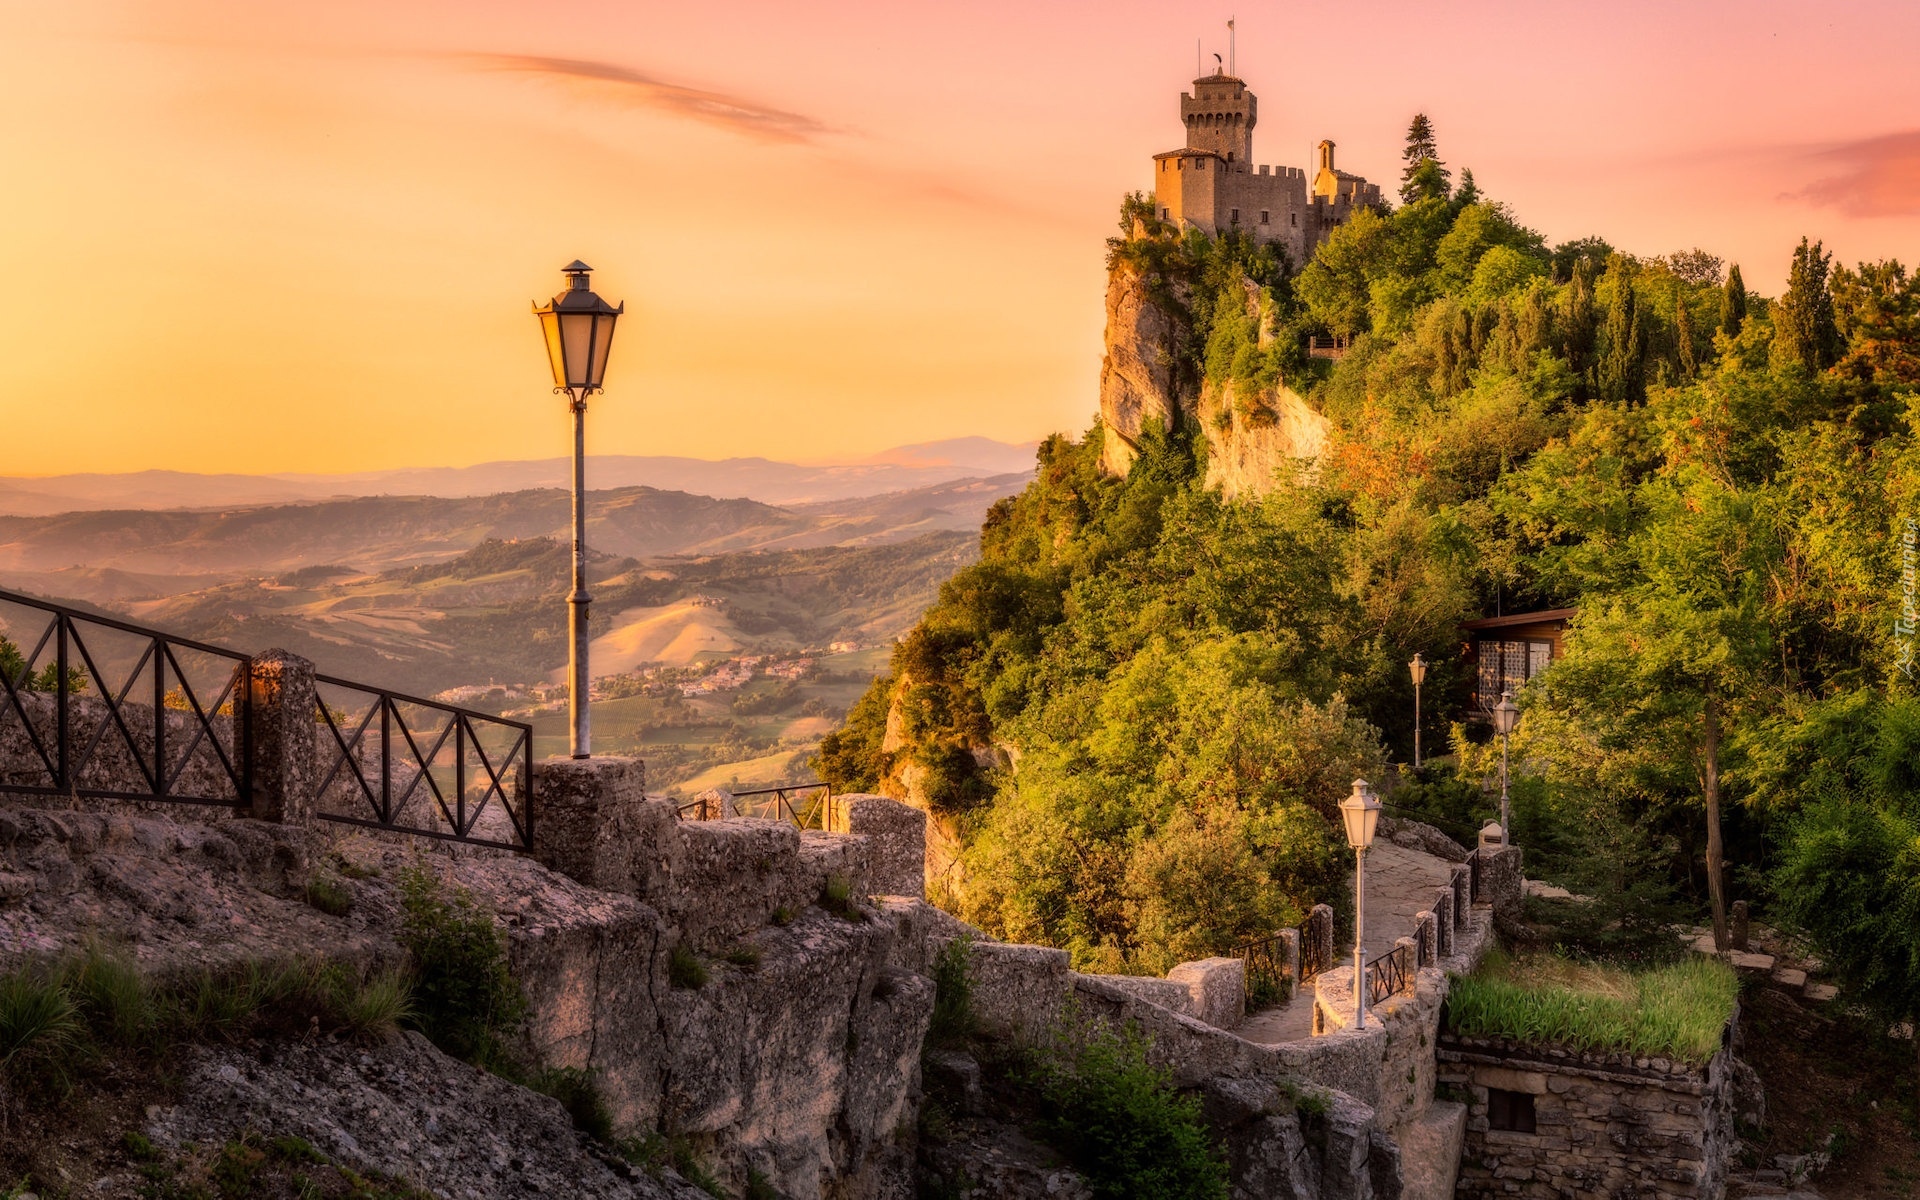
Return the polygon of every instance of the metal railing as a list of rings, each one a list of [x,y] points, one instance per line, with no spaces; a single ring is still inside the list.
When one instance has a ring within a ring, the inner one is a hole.
[[[251,659],[246,655],[9,591],[0,592],[0,770],[0,790],[33,795],[172,802],[241,807],[251,800],[251,758],[248,745]]]
[[[1291,966],[1283,935],[1277,935],[1243,944],[1228,951],[1228,956],[1240,960],[1244,965],[1246,1003],[1249,1009],[1283,1000],[1290,995],[1294,982],[1291,977]]]
[[[1323,943],[1322,939],[1311,936],[1311,921],[1301,924],[1298,934],[1300,949],[1300,978],[1302,982],[1332,967],[1332,956],[1329,952],[1330,941]]]
[[[829,830],[831,822],[831,786],[826,783],[786,784],[731,792],[734,816],[788,821],[802,829]],[[703,795],[679,805],[676,810],[684,820],[722,820],[727,814]],[[814,793],[810,799],[800,802],[805,793]]]
[[[313,792],[314,816],[324,820],[453,841],[524,851],[532,850],[532,727],[527,724],[341,679],[316,675],[320,781]],[[322,689],[344,703],[331,706]]]
[[[1397,947],[1366,965],[1364,973],[1368,1006],[1377,1005],[1389,997],[1410,988],[1410,981],[1403,958]]]

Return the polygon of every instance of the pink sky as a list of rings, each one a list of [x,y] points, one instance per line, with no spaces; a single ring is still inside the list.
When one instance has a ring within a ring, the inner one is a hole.
[[[1338,141],[1341,165],[1393,186],[1406,120],[1422,108],[1436,121],[1444,157],[1554,241],[1595,232],[1638,254],[1699,245],[1740,262],[1751,287],[1777,293],[1792,244],[1807,232],[1842,258],[1920,258],[1920,5],[1377,3],[1358,9],[1168,3],[767,4],[333,2],[0,3],[0,175],[0,431],[0,475],[78,470],[352,470],[563,454],[566,429],[527,302],[559,288],[558,266],[579,255],[598,268],[596,288],[629,308],[589,430],[596,452],[824,458],[966,433],[1018,440],[1087,426],[1098,397],[1104,246],[1121,192],[1147,185],[1150,154],[1180,144],[1177,95],[1191,83],[1196,36],[1224,53],[1226,16],[1238,18],[1238,68],[1261,99],[1256,157],[1301,166],[1320,136]]]

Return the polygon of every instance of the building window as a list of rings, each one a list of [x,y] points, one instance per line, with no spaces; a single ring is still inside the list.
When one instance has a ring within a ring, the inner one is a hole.
[[[1477,663],[1476,705],[1490,712],[1498,702],[1503,692],[1518,693],[1528,680],[1544,671],[1552,661],[1552,642],[1545,640],[1480,639],[1474,644]]]
[[[1535,1099],[1532,1094],[1493,1088],[1488,1088],[1488,1129],[1533,1134],[1536,1130]]]
[[[1230,208],[1230,222],[1236,225],[1239,223],[1240,215],[1240,210],[1237,208]]]
[[[1290,227],[1297,227],[1298,223],[1297,219],[1298,215],[1297,213],[1289,213],[1290,221]]]
[[[1270,224],[1270,210],[1261,210],[1260,221],[1261,226]]]
[[[1164,206],[1161,211],[1161,218],[1164,220],[1170,220],[1170,209]]]

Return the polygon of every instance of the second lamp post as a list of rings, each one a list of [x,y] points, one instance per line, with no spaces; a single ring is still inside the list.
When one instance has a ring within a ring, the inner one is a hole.
[[[1508,742],[1520,716],[1520,711],[1512,700],[1510,692],[1503,691],[1500,702],[1493,708],[1493,719],[1495,727],[1501,738],[1501,794],[1500,821],[1502,845],[1511,845],[1510,814],[1508,783]]]
[[[589,596],[586,579],[584,448],[584,418],[589,394],[601,391],[615,325],[625,306],[611,306],[589,289],[590,266],[577,259],[562,269],[569,286],[545,305],[535,304],[534,311],[541,323],[552,370],[555,392],[568,394],[573,421],[572,526],[572,588],[569,598],[569,698],[570,722],[569,751],[573,758],[590,758]]]

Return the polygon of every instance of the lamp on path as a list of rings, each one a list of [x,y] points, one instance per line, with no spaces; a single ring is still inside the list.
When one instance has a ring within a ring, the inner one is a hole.
[[[1508,740],[1521,715],[1519,709],[1512,701],[1510,691],[1503,691],[1501,699],[1492,712],[1494,725],[1501,737],[1502,755],[1501,778],[1501,833],[1503,846],[1511,844],[1508,780]]]
[[[1414,752],[1414,767],[1417,771],[1422,765],[1420,704],[1421,688],[1427,668],[1422,653],[1416,653],[1409,666],[1415,693]]]
[[[1339,804],[1349,843],[1356,851],[1354,978],[1354,1028],[1363,1028],[1365,1019],[1365,953],[1363,945],[1364,913],[1364,869],[1365,855],[1374,838],[1382,805],[1365,779],[1355,779],[1352,785],[1352,793]]]
[[[577,259],[562,269],[569,286],[545,305],[534,304],[534,311],[541,323],[554,380],[554,392],[568,394],[573,421],[572,544],[573,583],[569,599],[570,660],[569,665],[570,753],[573,758],[590,758],[588,631],[589,597],[586,580],[584,452],[584,418],[589,394],[601,391],[616,322],[625,305],[614,306],[599,298],[589,287],[590,266]]]

